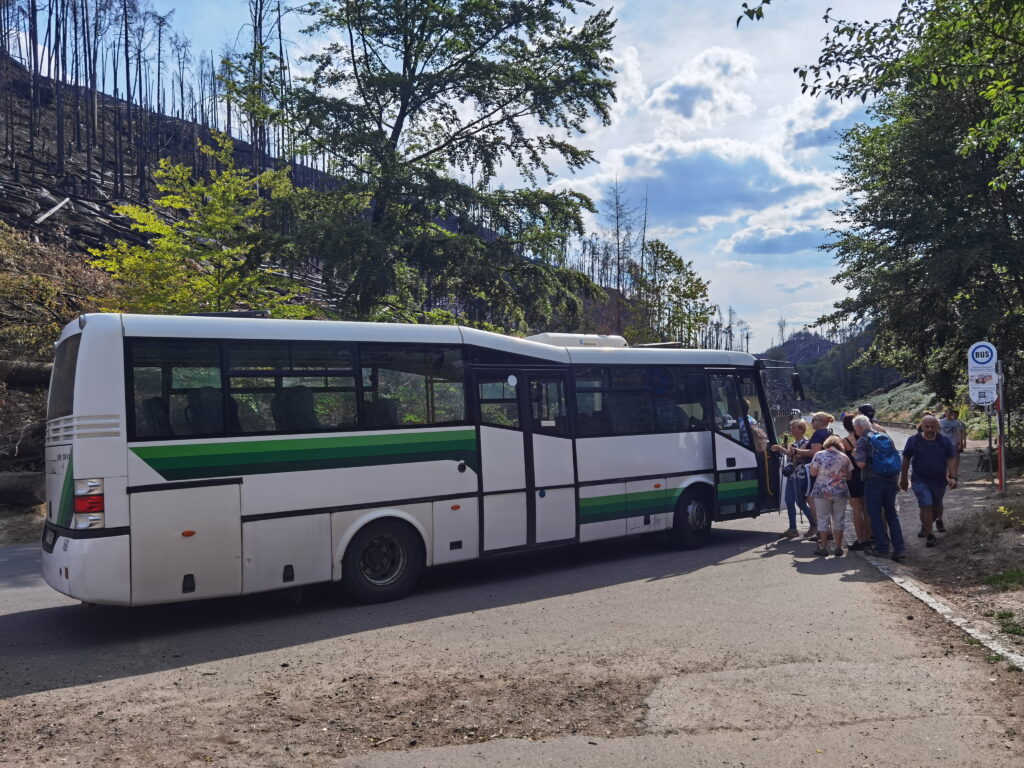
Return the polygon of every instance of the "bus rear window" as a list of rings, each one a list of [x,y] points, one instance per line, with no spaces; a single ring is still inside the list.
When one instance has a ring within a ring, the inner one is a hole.
[[[55,353],[54,366],[49,393],[47,411],[47,420],[69,416],[73,411],[74,390],[78,355],[81,338],[81,334],[77,334],[68,338],[58,345]]]

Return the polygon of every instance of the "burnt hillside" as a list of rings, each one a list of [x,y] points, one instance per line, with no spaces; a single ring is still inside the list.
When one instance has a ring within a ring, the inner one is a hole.
[[[126,121],[128,103],[92,89],[32,76],[19,62],[0,52],[0,107],[5,118],[0,129],[0,221],[41,241],[56,243],[77,250],[101,246],[117,238],[138,240],[125,219],[112,211],[113,204],[149,201],[155,190],[151,176],[161,158],[191,165],[200,175],[209,170],[211,160],[198,151],[197,141],[210,141],[211,127],[132,106],[131,131]],[[268,155],[254,158],[250,144],[235,140],[235,155],[238,166],[267,168],[278,162]],[[300,165],[293,168],[293,181],[300,186],[326,186],[330,179],[320,172]],[[67,202],[40,223],[39,219],[67,198]]]

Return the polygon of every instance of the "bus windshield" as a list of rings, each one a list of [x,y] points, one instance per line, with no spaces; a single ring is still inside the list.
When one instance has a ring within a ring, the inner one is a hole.
[[[51,386],[49,393],[47,412],[47,420],[69,416],[73,412],[74,389],[78,355],[81,338],[81,334],[77,334],[64,340],[56,349]]]

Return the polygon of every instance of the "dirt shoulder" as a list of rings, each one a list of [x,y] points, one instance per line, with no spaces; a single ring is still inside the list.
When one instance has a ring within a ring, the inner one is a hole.
[[[35,544],[40,541],[42,530],[45,520],[44,507],[26,508],[19,508],[0,506],[0,547],[12,545]]]
[[[988,473],[978,470],[978,450],[984,444],[972,441],[962,458],[959,471],[960,487],[945,495],[943,519],[948,533],[938,535],[938,547],[926,548],[924,539],[916,537],[919,529],[919,507],[912,491],[899,494],[900,516],[910,555],[903,565],[917,578],[979,628],[1018,652],[1024,653],[1024,585],[1017,576],[1024,576],[1024,522],[1024,480],[1018,471],[1011,471],[1005,496],[1000,496],[996,485],[990,484]]]

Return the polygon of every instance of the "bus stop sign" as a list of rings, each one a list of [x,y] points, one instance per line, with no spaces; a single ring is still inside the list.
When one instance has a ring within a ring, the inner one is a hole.
[[[978,405],[992,405],[997,399],[998,375],[996,371],[997,353],[996,348],[990,343],[983,341],[972,345],[968,352],[968,362],[967,369],[970,400]]]

